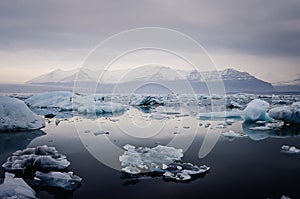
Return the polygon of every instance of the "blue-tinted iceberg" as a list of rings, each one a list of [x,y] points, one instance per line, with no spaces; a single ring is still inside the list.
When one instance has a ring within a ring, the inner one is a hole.
[[[119,157],[123,171],[130,174],[134,174],[154,172],[162,173],[164,177],[179,180],[189,180],[191,177],[191,175],[201,174],[207,172],[210,168],[206,166],[201,166],[199,167],[190,163],[185,163],[181,162],[181,158],[183,157],[183,153],[182,149],[176,149],[172,147],[164,146],[159,145],[153,148],[143,147],[139,147],[137,148],[128,144],[124,146],[125,151],[124,154]]]
[[[59,170],[67,168],[70,164],[70,163],[66,158],[66,156],[59,153],[58,152],[55,148],[56,147],[49,147],[45,145],[41,146],[37,146],[36,148],[28,148],[24,150],[19,150],[14,153],[11,157],[8,157],[7,161],[2,165],[6,170],[11,171],[22,171],[24,172],[27,167],[32,167],[37,169],[40,168],[47,170],[55,169],[55,170],[59,169]]]
[[[1,185],[0,183],[0,198],[7,199],[34,199],[36,198],[36,194],[34,190],[21,178],[14,178],[14,174],[8,173],[6,171],[4,181]]]
[[[274,108],[269,111],[269,116],[275,119],[285,121],[283,122],[292,123],[300,123],[300,102],[295,102],[290,106],[286,106],[278,107]]]
[[[26,130],[30,130],[39,129],[45,127],[45,120],[34,113],[27,107],[23,101],[16,99],[0,95],[0,131],[7,131]]]
[[[41,186],[48,186],[62,188],[66,190],[74,190],[81,186],[81,181],[82,179],[78,176],[74,175],[73,172],[67,172],[69,173],[63,172],[54,172],[44,173],[37,171],[35,174],[35,181]]]

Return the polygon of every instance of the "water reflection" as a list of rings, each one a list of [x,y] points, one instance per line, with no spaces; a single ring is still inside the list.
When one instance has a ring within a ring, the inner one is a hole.
[[[300,135],[300,125],[295,124],[287,126],[288,125],[285,125],[281,128],[272,129],[268,130],[261,130],[249,129],[251,128],[260,126],[258,124],[254,123],[246,123],[246,122],[242,124],[243,131],[249,136],[249,138],[255,141],[258,141],[263,140],[269,138],[280,138],[295,137]]]

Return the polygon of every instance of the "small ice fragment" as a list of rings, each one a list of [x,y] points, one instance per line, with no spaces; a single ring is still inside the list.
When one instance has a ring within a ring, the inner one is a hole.
[[[283,195],[282,194],[281,199],[292,199],[290,197]]]
[[[55,123],[55,124],[57,127],[60,122],[60,119],[56,118]]]
[[[183,128],[187,129],[191,127],[189,126],[183,126]]]
[[[218,128],[220,129],[221,128],[226,128],[226,124],[219,124],[215,127]]]
[[[284,145],[280,148],[283,150],[289,150],[290,146],[286,145]]]
[[[296,148],[295,146],[283,145],[281,148],[282,152],[293,154],[300,154],[300,149]]]
[[[95,136],[106,134],[109,134],[109,132],[105,132],[105,131],[100,130],[95,132],[94,133]]]
[[[162,169],[164,169],[164,170],[168,168],[169,167],[165,164],[162,164]]]
[[[271,130],[271,128],[267,126],[259,126],[255,127],[248,128],[251,130],[257,130],[262,131],[267,130]]]
[[[233,130],[229,130],[230,131],[222,133],[223,135],[223,136],[231,138],[234,138],[245,137],[247,136],[239,133],[234,132]]]
[[[206,123],[204,127],[207,128],[211,125],[210,123]]]

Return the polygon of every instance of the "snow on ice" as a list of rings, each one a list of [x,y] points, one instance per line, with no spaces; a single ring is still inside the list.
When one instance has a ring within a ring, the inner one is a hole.
[[[177,180],[188,180],[192,177],[190,176],[207,172],[210,168],[206,166],[201,166],[199,167],[190,163],[182,163],[181,159],[183,155],[182,149],[176,149],[172,147],[164,146],[159,145],[153,148],[143,147],[139,147],[137,148],[134,146],[128,144],[123,147],[126,151],[119,158],[123,171],[130,174],[138,174],[142,172],[148,173],[149,172],[156,172],[163,173],[163,177],[170,178]]]
[[[45,145],[41,146],[37,146],[36,148],[28,148],[23,150],[19,150],[14,153],[13,153],[11,157],[8,157],[7,161],[2,165],[6,170],[11,171],[22,171],[24,172],[27,167],[41,168],[44,169],[48,170],[55,169],[63,169],[67,168],[70,164],[70,163],[66,158],[66,156],[59,153],[58,152],[55,148],[56,147],[49,147]]]
[[[31,111],[26,105],[23,101],[16,99],[0,95],[0,131],[7,131],[26,130],[30,130],[39,129],[45,127],[45,123],[44,119],[40,117]]]

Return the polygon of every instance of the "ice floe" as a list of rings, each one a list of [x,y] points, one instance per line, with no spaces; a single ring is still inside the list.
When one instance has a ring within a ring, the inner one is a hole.
[[[37,171],[35,174],[35,181],[41,186],[48,186],[62,188],[66,190],[74,190],[78,188],[81,184],[82,179],[78,176],[74,175],[73,172],[54,172],[44,173]]]
[[[118,103],[108,102],[93,102],[95,103],[80,104],[78,108],[78,112],[82,114],[98,114],[111,113],[122,112],[128,109],[128,106],[123,105]]]
[[[41,168],[46,170],[50,170],[54,169],[55,170],[59,170],[67,168],[70,164],[70,163],[66,158],[66,156],[59,153],[58,152],[55,148],[56,147],[49,147],[45,145],[41,146],[38,146],[34,148],[28,148],[23,150],[19,150],[14,153],[13,153],[11,157],[8,157],[7,161],[2,165],[6,170],[11,171],[25,171],[27,167],[31,167],[36,169]]]
[[[181,158],[183,157],[183,153],[182,149],[176,149],[172,147],[165,146],[159,145],[155,147],[151,148],[145,147],[139,147],[137,148],[134,146],[128,144],[123,147],[126,151],[119,158],[123,171],[130,174],[133,174],[157,172],[160,173],[167,178],[178,180],[188,180],[192,177],[190,176],[207,172],[210,168],[206,166],[201,166],[199,167],[190,163],[185,163],[181,162]]]
[[[33,199],[37,198],[36,195],[35,191],[21,178],[15,178],[15,175],[11,173],[6,172],[4,181],[1,185],[0,183],[0,198],[7,199]]]
[[[26,130],[30,130],[39,129],[45,127],[45,123],[44,119],[32,112],[26,105],[23,101],[16,99],[0,95],[0,131],[7,131]]]
[[[300,102],[295,102],[290,106],[286,106],[278,107],[274,108],[269,111],[269,116],[275,119],[285,121],[283,122],[292,123],[300,123]]]
[[[247,135],[239,133],[234,132],[233,130],[230,130],[221,134],[224,136],[230,138],[236,138],[247,137]]]
[[[300,149],[299,149],[294,146],[284,145],[281,147],[281,151],[285,153],[296,154],[300,154]]]

